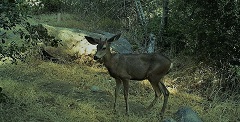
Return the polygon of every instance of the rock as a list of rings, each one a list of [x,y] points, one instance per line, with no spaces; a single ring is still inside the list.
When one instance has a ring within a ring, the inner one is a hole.
[[[177,122],[203,122],[197,114],[197,113],[193,111],[190,107],[182,107],[175,113],[175,117],[174,117]]]
[[[80,57],[83,55],[95,54],[94,53],[96,49],[96,46],[91,44],[87,42],[84,36],[91,34],[91,33],[88,32],[75,29],[67,28],[55,27],[47,25],[44,25],[42,26],[48,30],[48,34],[55,37],[56,38],[62,40],[61,45],[57,46],[59,47],[44,46],[44,50],[50,54],[52,56],[56,58],[64,59],[65,60],[69,60],[71,56],[72,57]]]
[[[113,50],[117,51],[118,53],[125,54],[133,53],[132,46],[125,38],[121,37],[119,39],[113,42],[112,42],[111,46]],[[114,36],[116,34],[112,34],[107,32],[100,32],[101,34],[105,36],[106,39],[108,39]]]
[[[85,31],[78,29],[65,28],[49,26],[50,25],[44,25],[42,26],[48,30],[48,34],[55,37],[57,39],[62,40],[61,45],[57,46],[59,47],[44,46],[44,50],[52,56],[59,59],[68,60],[72,57],[79,58],[83,55],[85,55],[94,54],[96,51],[96,45],[93,45],[88,42],[85,38],[85,36],[89,36],[94,38],[98,38],[104,40],[105,40],[112,37],[112,36],[116,34],[113,34],[105,32],[99,33],[94,33]],[[119,40],[114,42],[111,46],[113,50],[119,53],[131,53],[132,51],[132,47],[130,43],[125,39],[124,38],[120,38]]]

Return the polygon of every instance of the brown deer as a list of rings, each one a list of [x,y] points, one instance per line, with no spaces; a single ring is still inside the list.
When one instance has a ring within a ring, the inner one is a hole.
[[[126,107],[126,113],[128,116],[129,110],[128,100],[129,82],[131,80],[141,80],[148,79],[152,86],[155,92],[155,97],[154,99],[147,109],[150,109],[155,105],[162,92],[164,96],[164,102],[161,111],[162,116],[167,106],[167,105],[169,94],[169,92],[166,87],[161,81],[161,80],[165,74],[167,74],[170,69],[172,65],[170,59],[160,54],[152,53],[154,54],[112,54],[110,51],[110,46],[111,42],[112,42],[119,39],[121,34],[118,34],[105,41],[101,41],[101,39],[96,39],[91,37],[85,36],[88,42],[94,45],[97,45],[97,51],[94,57],[94,60],[103,59],[103,62],[109,73],[116,81],[115,95],[114,110],[116,111],[117,98],[118,96],[121,83],[123,83],[124,89],[124,96]]]

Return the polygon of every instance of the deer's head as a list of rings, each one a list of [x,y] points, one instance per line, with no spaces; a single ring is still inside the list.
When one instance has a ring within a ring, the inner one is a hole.
[[[122,34],[118,34],[114,36],[109,39],[108,39],[104,41],[100,40],[102,39],[96,39],[91,37],[85,36],[85,37],[89,43],[94,44],[92,45],[97,45],[97,51],[95,55],[94,56],[94,60],[96,60],[100,59],[106,55],[108,53],[110,53],[110,46],[111,42],[112,42],[119,39],[121,35]]]

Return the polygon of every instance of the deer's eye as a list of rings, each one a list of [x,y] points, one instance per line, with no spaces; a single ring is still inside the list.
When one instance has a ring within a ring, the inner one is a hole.
[[[102,50],[105,50],[106,48],[107,47],[103,47]]]

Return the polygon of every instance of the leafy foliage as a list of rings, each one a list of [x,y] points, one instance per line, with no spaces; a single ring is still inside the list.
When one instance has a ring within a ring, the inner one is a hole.
[[[205,60],[208,58],[217,60],[221,59],[223,61],[229,61],[235,58],[238,58],[240,53],[239,52],[240,47],[239,36],[240,19],[238,15],[240,11],[239,10],[239,6],[236,2],[218,1],[190,1],[186,0],[182,2],[177,2],[173,3],[173,7],[174,11],[172,11],[170,19],[171,19],[170,30],[168,31],[174,31],[178,33],[184,37],[181,41],[185,41],[190,48],[201,58]]]
[[[193,1],[187,0],[182,1],[173,1],[171,5],[170,23],[167,31],[165,32],[168,34],[166,38],[172,38],[176,41],[173,41],[173,46],[179,47],[179,42],[184,42],[186,47],[183,51],[187,51],[199,60],[210,65],[214,65],[218,70],[219,74],[226,78],[226,82],[222,82],[221,85],[225,90],[230,88],[239,91],[238,89],[240,85],[239,81],[240,77],[236,72],[240,69],[236,69],[232,72],[230,72],[231,67],[237,67],[237,65],[240,65],[240,34],[240,19],[239,15],[240,11],[239,1],[232,1],[234,0],[227,1],[223,0],[217,1],[218,0],[209,1],[203,0],[205,1],[197,0]],[[181,46],[179,50],[182,50]]]
[[[5,30],[10,30],[14,27],[16,27],[16,24],[19,24],[23,22],[27,18],[26,14],[28,9],[26,4],[23,4],[25,3],[21,1],[9,0],[3,0],[1,1],[0,2],[0,28],[3,28]]]
[[[22,1],[11,1],[3,0],[5,1],[1,1],[0,6],[1,18],[0,25],[1,29],[0,34],[1,39],[0,46],[0,59],[3,59],[3,61],[7,60],[9,58],[13,63],[17,63],[17,59],[23,60],[25,59],[27,55],[31,55],[34,51],[38,51],[39,43],[43,43],[46,45],[50,45],[56,47],[60,41],[48,35],[47,30],[40,25],[31,25],[26,21],[28,16],[27,17],[28,6],[26,2]]]

